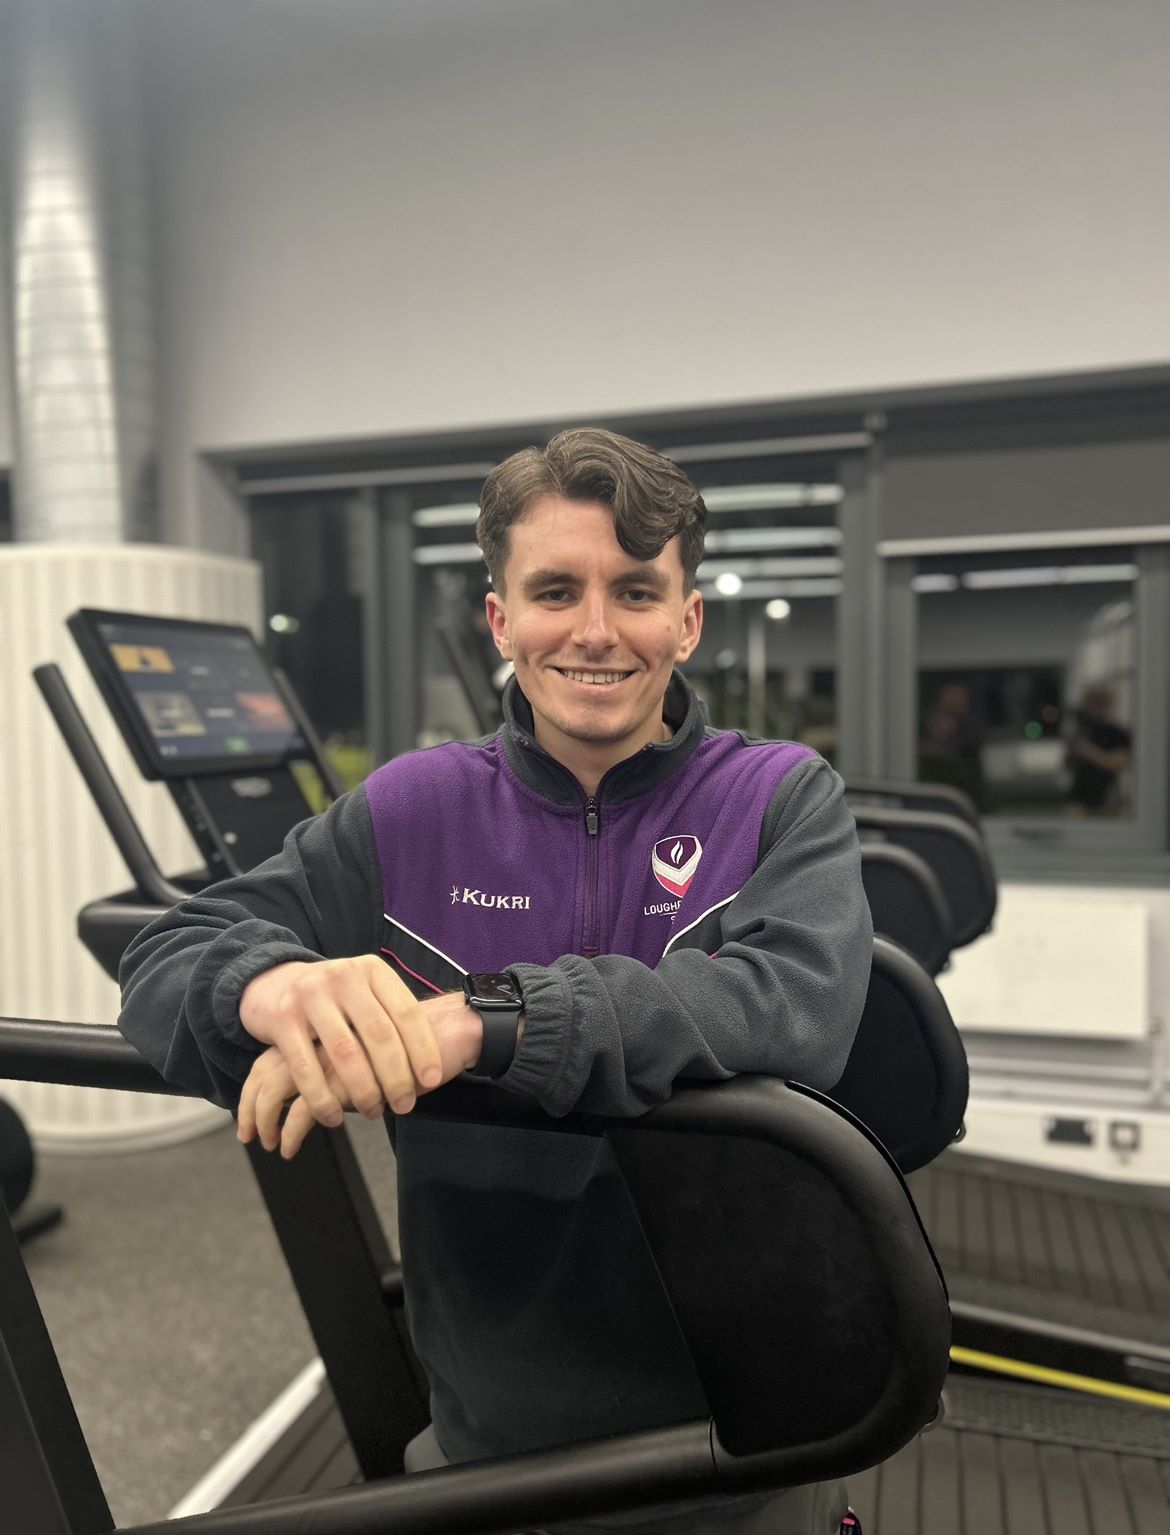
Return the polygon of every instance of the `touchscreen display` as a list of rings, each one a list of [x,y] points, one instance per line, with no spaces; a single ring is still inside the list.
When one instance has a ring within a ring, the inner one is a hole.
[[[102,615],[93,624],[109,663],[110,682],[122,686],[144,727],[164,772],[203,764],[253,758],[276,760],[304,752],[305,744],[281,698],[266,661],[247,630],[226,625],[184,623],[129,616]]]

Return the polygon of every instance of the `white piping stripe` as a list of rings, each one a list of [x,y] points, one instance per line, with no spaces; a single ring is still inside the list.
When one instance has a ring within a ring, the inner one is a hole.
[[[469,973],[448,955],[397,920],[384,913],[384,920],[402,931],[436,955],[452,966],[462,975]]]
[[[663,951],[663,957],[667,953],[675,942],[698,925],[709,916],[734,900],[740,892],[736,891],[730,896],[710,907],[692,922],[671,937]]]

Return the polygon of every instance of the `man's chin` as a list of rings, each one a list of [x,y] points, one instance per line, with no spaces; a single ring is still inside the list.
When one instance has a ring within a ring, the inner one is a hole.
[[[583,710],[570,717],[564,717],[550,721],[558,733],[566,739],[598,746],[620,744],[632,734],[634,728],[628,719],[617,720],[601,717],[599,712]]]

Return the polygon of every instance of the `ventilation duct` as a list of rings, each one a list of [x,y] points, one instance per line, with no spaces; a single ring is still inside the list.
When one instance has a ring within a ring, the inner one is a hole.
[[[14,438],[14,530],[17,541],[87,544],[150,541],[157,535],[153,486],[153,334],[146,182],[133,9],[123,0],[22,0],[9,8],[4,90],[8,110],[4,268],[12,333],[12,407]]]

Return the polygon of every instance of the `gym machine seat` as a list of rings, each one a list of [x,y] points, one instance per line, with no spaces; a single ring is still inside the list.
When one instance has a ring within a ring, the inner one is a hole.
[[[932,977],[944,968],[950,954],[953,920],[938,877],[920,856],[890,842],[864,842],[861,847],[861,874],[875,933],[896,943],[913,955]]]
[[[846,800],[852,805],[912,810],[951,815],[981,833],[981,823],[979,813],[970,797],[960,789],[944,784],[875,778],[850,777],[845,783]]]

